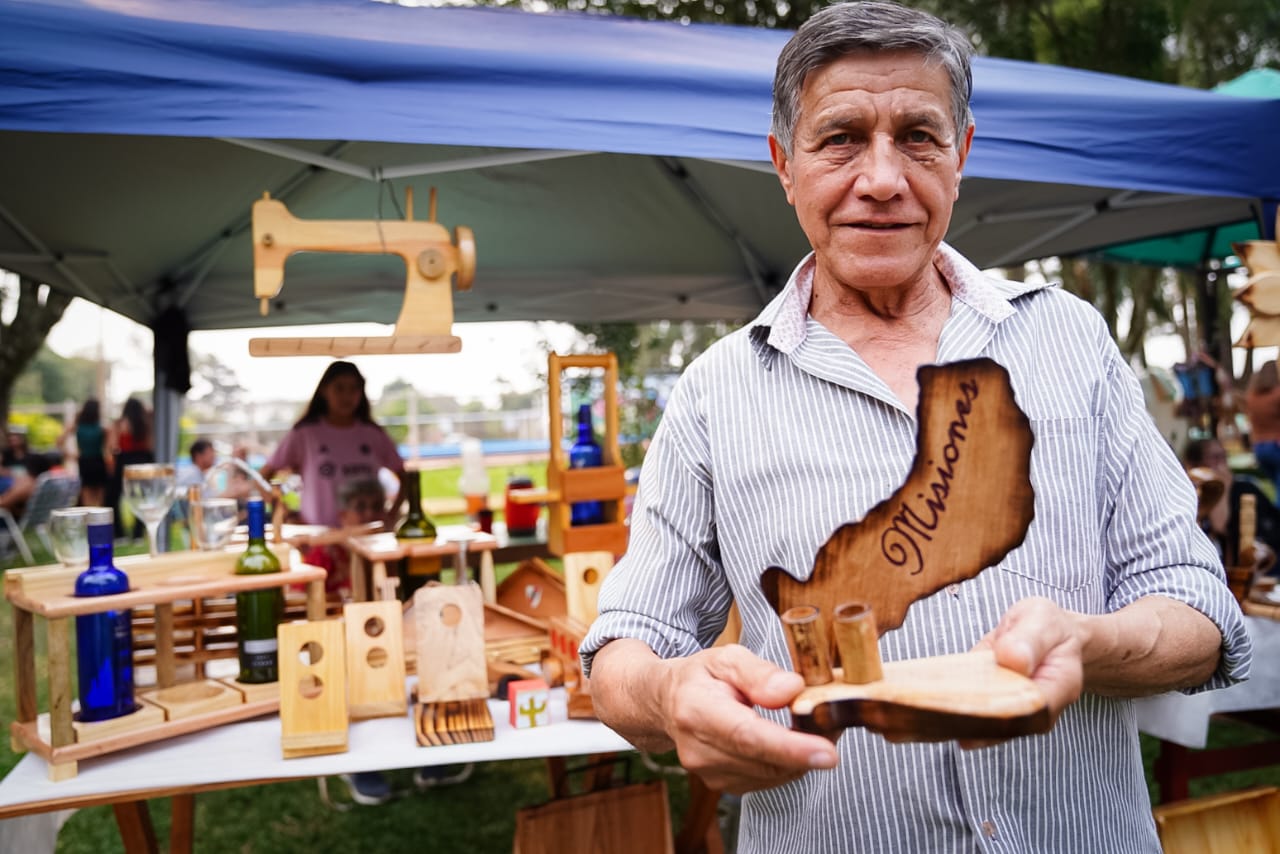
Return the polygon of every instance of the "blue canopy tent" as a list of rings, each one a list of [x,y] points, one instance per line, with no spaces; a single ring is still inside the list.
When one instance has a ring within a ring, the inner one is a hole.
[[[357,0],[145,0],[124,4],[0,1],[0,264],[95,300],[146,323],[176,303],[195,329],[339,319],[390,321],[399,305],[403,274],[393,266],[298,262],[286,278],[284,310],[262,321],[249,292],[248,205],[268,189],[303,217],[396,217],[391,195],[377,184],[439,186],[442,221],[474,227],[481,252],[476,286],[456,299],[459,319],[623,319],[750,316],[787,275],[806,247],[766,162],[771,70],[788,32],[473,8],[411,8]],[[982,265],[1004,264],[1221,222],[1268,221],[1261,206],[1280,197],[1280,101],[1254,101],[1042,65],[979,58],[974,72],[977,136],[949,239]]]
[[[276,309],[264,321],[252,296],[249,205],[268,190],[304,218],[393,218],[404,187],[439,187],[439,219],[475,229],[480,261],[473,290],[454,297],[457,320],[556,319],[566,321],[746,318],[774,294],[807,247],[766,160],[771,78],[786,32],[494,9],[405,7],[361,0],[134,0],[126,2],[0,0],[0,264],[154,326],[177,311],[191,329],[348,320],[393,321],[403,294],[403,268],[395,263],[328,255],[291,259]],[[975,65],[976,139],[949,238],[980,265],[997,265],[1251,218],[1267,227],[1280,192],[1280,101],[1254,101],[1042,65],[979,58]]]
[[[1175,267],[1202,271],[1214,266],[1223,269],[1233,269],[1241,263],[1232,250],[1235,243],[1259,239],[1262,235],[1259,221],[1252,218],[1241,222],[1215,224],[1203,229],[1106,247],[1101,255],[1104,259],[1158,266]],[[1280,71],[1264,68],[1247,72],[1239,77],[1216,86],[1213,91],[1239,97],[1280,100]],[[1223,151],[1220,156],[1230,158],[1235,156],[1233,152]]]

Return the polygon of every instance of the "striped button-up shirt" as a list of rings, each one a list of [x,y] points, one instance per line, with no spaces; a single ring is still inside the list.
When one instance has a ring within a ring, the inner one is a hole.
[[[808,315],[813,265],[810,255],[756,321],[719,341],[689,367],[676,386],[643,465],[627,553],[608,577],[599,598],[600,614],[582,648],[585,663],[610,638],[639,638],[663,658],[691,655],[715,641],[735,600],[742,614],[741,643],[766,660],[792,667],[781,625],[760,592],[760,574],[771,565],[807,579],[817,551],[839,525],[861,518],[905,481],[916,450],[916,419],[855,351]],[[903,625],[879,639],[884,661],[910,659],[968,651],[1018,599],[1042,595],[1075,612],[1106,614],[1153,593],[1185,602],[1215,622],[1224,637],[1220,667],[1202,690],[1246,678],[1251,652],[1240,609],[1228,591],[1216,552],[1194,522],[1195,499],[1188,479],[1146,412],[1139,384],[1092,307],[1060,290],[989,278],[944,244],[934,261],[952,292],[951,310],[938,342],[938,363],[988,356],[1005,367],[1035,436],[1031,467],[1036,513],[1025,541],[995,567],[913,604]],[[739,845],[742,852],[1158,852],[1131,700],[1087,694],[1065,711],[1051,732],[969,752],[950,744],[892,744],[866,730],[850,729],[838,739],[839,766],[743,798]],[[785,724],[786,711],[760,711]]]

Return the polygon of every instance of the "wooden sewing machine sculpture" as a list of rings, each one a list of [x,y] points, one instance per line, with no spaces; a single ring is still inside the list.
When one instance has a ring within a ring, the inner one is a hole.
[[[398,254],[404,261],[407,273],[404,302],[392,337],[334,337],[250,339],[250,353],[255,356],[356,355],[459,352],[461,340],[452,335],[453,312],[450,278],[455,272],[458,290],[469,289],[475,274],[476,254],[474,237],[469,227],[457,226],[454,245],[446,229],[435,221],[436,207],[435,188],[431,191],[428,221],[413,221],[412,188],[407,188],[405,220],[299,220],[283,204],[267,195],[253,204],[254,288],[264,317],[268,312],[269,303],[282,289],[285,260],[296,251],[316,251],[350,253]]]
[[[1257,240],[1233,243],[1233,249],[1251,275],[1245,286],[1234,294],[1234,298],[1245,304],[1250,312],[1249,324],[1236,342],[1236,346],[1256,347],[1280,345],[1280,212],[1278,210],[1276,240]]]
[[[1032,436],[1028,420],[1015,403],[1007,371],[989,358],[921,368],[917,455],[906,483],[859,522],[842,525],[819,550],[810,579],[802,583],[775,566],[762,574],[763,593],[782,620],[795,666],[808,686],[790,706],[794,728],[835,737],[847,726],[863,726],[899,740],[927,741],[998,738],[1046,731],[1051,723],[1043,695],[1030,679],[997,665],[989,650],[882,664],[877,645],[878,635],[902,625],[910,604],[949,585],[969,579],[999,561],[1022,542],[1033,516],[1034,496],[1029,477]]]

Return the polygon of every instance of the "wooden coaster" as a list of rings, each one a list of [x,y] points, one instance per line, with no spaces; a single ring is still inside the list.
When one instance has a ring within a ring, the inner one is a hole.
[[[167,719],[171,721],[203,714],[220,709],[241,705],[246,701],[242,693],[217,680],[205,679],[142,692],[139,697],[162,709]]]
[[[245,703],[257,703],[274,701],[278,706],[280,695],[280,685],[279,681],[266,683],[243,683],[236,679],[225,678],[218,681],[239,692],[242,696]]]
[[[415,716],[417,739],[421,746],[437,746],[492,741],[495,737],[493,720],[485,698],[468,700],[424,703],[419,704]]]
[[[104,740],[145,730],[163,723],[166,719],[164,709],[140,699],[137,710],[130,714],[97,722],[84,722],[73,720],[72,725],[77,743],[85,743]],[[41,722],[47,727],[48,715],[41,715]]]

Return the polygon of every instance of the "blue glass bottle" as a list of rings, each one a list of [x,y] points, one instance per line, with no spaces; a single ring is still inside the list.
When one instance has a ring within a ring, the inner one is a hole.
[[[76,617],[78,679],[80,708],[78,719],[83,722],[101,721],[129,714],[135,710],[131,622],[131,609],[105,611]],[[126,574],[113,565],[113,512],[111,508],[92,508],[86,515],[90,566],[75,580],[76,597],[102,596],[127,592],[130,586]]]
[[[594,438],[590,404],[583,404],[578,408],[577,423],[577,440],[570,450],[569,455],[570,468],[576,469],[580,468],[597,467],[602,465],[602,450]],[[603,504],[599,501],[576,502],[571,505],[571,526],[600,524],[604,522]]]

